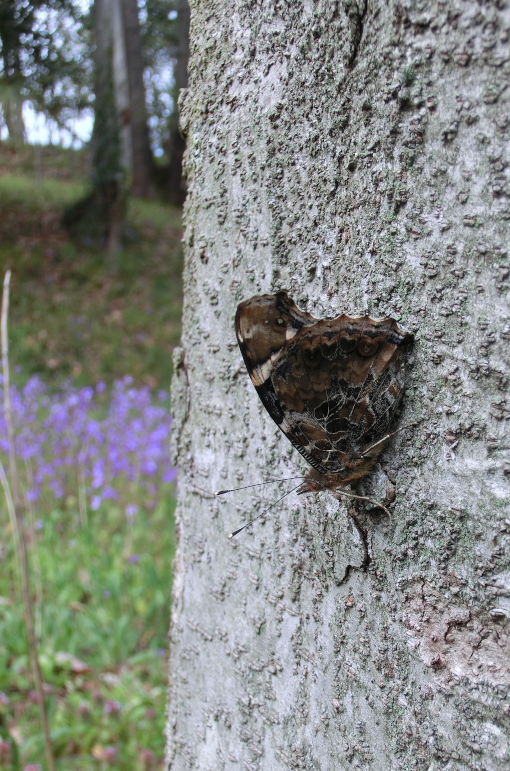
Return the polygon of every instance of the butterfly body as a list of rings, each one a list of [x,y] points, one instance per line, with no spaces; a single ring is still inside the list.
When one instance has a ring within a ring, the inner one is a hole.
[[[404,377],[401,365],[405,354],[413,339],[411,334],[401,329],[395,320],[389,318],[377,320],[367,316],[351,317],[344,314],[333,319],[318,320],[298,308],[285,291],[270,295],[257,296],[239,304],[236,316],[236,334],[246,367],[259,396],[273,420],[312,467],[298,493],[315,492],[325,489],[334,490],[369,475],[389,436],[388,431],[395,416],[404,388]]]

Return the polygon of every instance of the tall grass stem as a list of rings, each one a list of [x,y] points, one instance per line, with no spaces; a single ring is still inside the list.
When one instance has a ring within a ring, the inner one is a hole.
[[[45,742],[49,771],[56,771],[56,767],[45,697],[42,673],[40,665],[34,621],[34,611],[30,583],[29,559],[24,525],[18,472],[16,458],[10,382],[8,336],[8,314],[11,271],[9,269],[5,275],[3,287],[0,330],[3,379],[4,406],[9,448],[9,462],[12,491],[2,465],[0,472],[0,476],[13,526],[20,567],[24,612],[31,664],[35,686],[37,692]]]

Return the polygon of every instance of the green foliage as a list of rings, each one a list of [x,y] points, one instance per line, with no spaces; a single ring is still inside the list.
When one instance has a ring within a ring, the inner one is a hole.
[[[178,37],[177,0],[141,0],[141,19],[144,51],[146,62],[147,103],[149,115],[149,124],[153,146],[163,148],[171,126],[177,119],[176,99],[177,94],[171,61],[177,56],[179,42]]]
[[[13,369],[18,367],[26,377],[39,372],[56,386],[71,375],[81,384],[114,381],[129,372],[137,381],[168,387],[171,375],[171,349],[179,341],[182,286],[181,215],[179,210],[155,201],[129,201],[127,219],[131,237],[114,268],[110,265],[102,252],[83,242],[76,244],[69,240],[59,227],[61,207],[82,194],[84,186],[77,181],[42,178],[11,173],[0,178],[0,270],[2,274],[9,267],[13,270],[11,306],[11,345]],[[62,154],[69,160],[69,151]]]
[[[171,582],[171,563],[175,547],[173,521],[174,498],[169,492],[152,514],[142,511],[131,521],[114,506],[94,512],[85,528],[79,526],[79,515],[71,506],[47,513],[32,545],[34,574],[41,594],[37,598],[37,614],[40,621],[42,670],[50,692],[50,717],[59,769],[95,769],[111,755],[116,760],[105,764],[120,771],[156,767],[146,765],[153,752],[154,760],[162,758],[166,683],[166,654]],[[0,545],[4,557],[0,579],[0,691],[6,695],[0,702],[0,738],[5,739],[10,733],[20,738],[23,763],[40,762],[44,749],[35,694],[31,690],[27,647],[15,575],[17,567],[8,537]]]
[[[15,85],[22,98],[31,101],[37,109],[42,111],[61,124],[89,105],[92,71],[87,19],[80,4],[74,0],[39,0],[29,3],[18,0],[3,0],[0,6],[0,99],[2,99],[2,89],[10,85]]]
[[[37,211],[51,210],[63,206],[67,202],[74,199],[79,199],[85,192],[87,188],[83,183],[46,178],[34,182],[33,177],[23,175],[5,174],[0,177],[0,199],[3,210],[12,206],[23,206],[26,210]]]
[[[76,494],[67,494],[58,509],[48,493],[41,497],[40,508],[30,513],[31,537],[29,542],[37,631],[41,641],[41,662],[48,689],[51,728],[59,771],[83,771],[112,768],[122,771],[153,771],[163,768],[167,638],[174,543],[172,487],[167,484],[158,491],[159,505],[151,512],[141,491],[130,500],[140,509],[133,517],[109,501],[80,519]],[[113,269],[102,253],[85,244],[72,243],[59,226],[62,207],[83,194],[82,176],[75,180],[72,169],[84,169],[84,154],[47,148],[30,156],[28,147],[14,156],[0,142],[0,272],[12,267],[10,330],[12,379],[22,384],[35,372],[57,390],[72,374],[77,384],[87,386],[133,374],[136,384],[168,387],[171,369],[171,348],[179,340],[181,305],[181,234],[180,211],[155,201],[130,201],[127,215],[132,238]],[[2,498],[0,508],[0,768],[21,771],[28,764],[44,764],[44,750],[37,697],[32,688],[17,569],[11,534]]]
[[[81,111],[94,108],[93,89],[94,70],[91,39],[94,22],[94,10],[92,2],[90,12],[84,12],[84,4],[75,0],[39,0],[29,3],[19,0],[1,0],[0,8],[0,102],[10,99],[30,101],[36,109],[72,132],[73,123]],[[176,0],[141,0],[140,13],[146,63],[147,103],[152,141],[155,147],[162,148],[174,110],[173,65],[177,48]]]

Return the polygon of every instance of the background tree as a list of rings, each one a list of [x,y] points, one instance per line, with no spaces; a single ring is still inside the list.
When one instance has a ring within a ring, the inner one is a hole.
[[[106,245],[110,255],[117,253],[121,248],[127,195],[126,179],[131,176],[131,189],[134,194],[145,196],[152,192],[153,170],[147,122],[143,76],[143,55],[137,3],[118,0],[95,0],[93,14],[95,81],[94,128],[91,143],[91,173],[92,191],[81,201],[69,208],[64,215],[64,224],[77,235],[96,236]]]
[[[130,106],[126,51],[123,41],[124,26],[121,7],[118,0],[95,0],[94,6],[95,100],[94,106],[95,110],[94,128],[91,142],[92,148],[92,192],[84,202],[76,205],[75,209],[79,214],[80,227],[90,234],[99,228],[99,235],[106,244],[111,256],[120,250],[124,223],[126,197],[125,178],[132,156],[131,134],[127,119],[123,122],[123,116],[128,116]]]
[[[103,71],[110,71],[113,79],[112,106],[116,111],[120,134],[122,166],[125,174],[130,178],[131,190],[135,195],[146,196],[152,192],[153,175],[152,158],[148,130],[144,78],[144,58],[137,0],[95,0],[96,100],[102,100]]]
[[[132,179],[132,191],[134,195],[146,196],[153,192],[154,179],[153,172],[153,163],[148,130],[144,73],[145,66],[138,6],[137,0],[122,0],[120,4],[124,27],[124,35],[126,55],[129,102],[129,111],[126,119],[129,124],[131,137]]]
[[[174,74],[174,108],[170,116],[167,149],[169,157],[169,163],[166,172],[166,188],[172,201],[179,206],[183,203],[186,190],[183,175],[183,156],[185,149],[185,141],[179,127],[179,112],[177,100],[179,92],[188,87],[189,35],[190,12],[187,0],[179,0],[176,21],[177,27],[176,56],[173,70]]]
[[[118,115],[122,167],[134,195],[145,196],[154,193],[155,175],[153,151],[158,155],[166,152],[169,161],[159,164],[157,184],[175,200],[182,203],[182,155],[184,144],[178,132],[178,112],[176,99],[179,88],[184,88],[187,63],[189,10],[185,1],[161,0],[98,0],[94,13],[84,12],[83,5],[75,0],[42,0],[29,4],[16,0],[5,0],[0,6],[0,98],[3,116],[11,141],[21,145],[24,140],[23,103],[28,101],[36,112],[44,114],[52,126],[74,134],[74,127],[84,110],[96,109],[96,92],[103,79],[94,75],[94,56],[101,59],[103,69],[111,70],[112,89],[108,94],[114,101]],[[103,27],[95,30],[95,19],[102,19]],[[98,52],[97,45],[106,44]],[[105,57],[112,57],[107,66]]]
[[[187,67],[189,56],[189,8],[187,0],[176,0],[170,3],[166,0],[146,0],[142,10],[142,23],[146,68],[145,75],[150,116],[149,122],[153,144],[164,150],[164,160],[159,162],[155,169],[157,182],[159,190],[178,206],[183,203],[185,192],[185,185],[182,174],[182,160],[185,144],[179,129],[178,95],[180,90],[187,87]],[[172,60],[169,67],[169,55]]]
[[[70,129],[70,119],[76,120],[76,116],[88,105],[91,72],[90,59],[86,43],[86,29],[80,18],[80,10],[72,0],[38,0],[29,4],[18,0],[3,0],[0,4],[0,99],[10,140],[16,144],[23,144],[25,132],[22,109],[24,101],[30,101],[36,110],[43,112],[59,126]]]
[[[174,586],[167,768],[275,769],[432,769],[502,771],[508,766],[509,660],[508,469],[505,465],[508,367],[508,263],[509,9],[506,3],[382,2],[258,4],[220,0],[216,4],[192,3],[190,82],[182,101],[188,184],[183,348],[176,354],[173,405],[180,472],[178,521],[179,545]],[[417,335],[401,423],[422,417],[420,428],[399,435],[382,457],[381,468],[362,489],[381,498],[395,493],[391,519],[355,501],[360,530],[333,495],[290,497],[249,530],[229,542],[226,534],[283,493],[281,486],[239,491],[228,499],[214,497],[215,490],[298,474],[306,466],[264,411],[247,376],[235,339],[233,321],[238,301],[275,288],[287,288],[303,308],[322,318],[346,311],[394,317]]]
[[[63,217],[65,225],[77,234],[98,236],[107,243],[110,254],[117,253],[121,245],[128,179],[130,192],[141,197],[154,194],[156,182],[164,179],[163,187],[175,203],[182,203],[182,146],[172,153],[170,164],[162,168],[157,181],[150,143],[144,72],[149,72],[151,98],[150,102],[154,144],[164,142],[164,121],[169,133],[176,107],[175,101],[161,99],[159,92],[168,76],[164,71],[170,63],[168,48],[162,56],[165,42],[172,48],[176,39],[173,22],[179,17],[168,0],[149,0],[143,7],[143,37],[139,17],[137,0],[95,0],[93,18],[95,67],[94,129],[91,143],[92,155],[92,192],[82,201],[70,208]],[[150,38],[152,42],[147,49],[144,45]],[[174,155],[179,167],[176,173]]]

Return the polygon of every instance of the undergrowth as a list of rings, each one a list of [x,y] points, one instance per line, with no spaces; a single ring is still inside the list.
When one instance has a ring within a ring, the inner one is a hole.
[[[174,545],[174,472],[168,460],[170,352],[179,339],[182,297],[180,212],[157,201],[131,201],[129,212],[129,241],[114,263],[85,243],[73,243],[59,225],[63,207],[83,194],[86,163],[82,154],[44,150],[45,166],[39,152],[16,157],[0,144],[0,272],[12,268],[10,328],[11,365],[18,459],[23,484],[33,595],[52,736],[59,771],[114,768],[120,771],[163,769],[167,642]],[[11,526],[2,497],[0,507],[0,769],[35,771],[46,769],[37,693],[33,689]],[[0,460],[7,467],[5,431],[0,410]]]
[[[159,201],[130,200],[128,209],[127,238],[123,250],[113,259],[85,241],[73,242],[61,227],[63,209],[82,195],[87,188],[84,179],[62,178],[62,162],[59,156],[52,157],[52,164],[44,176],[17,172],[9,155],[9,165],[5,165],[6,150],[0,145],[0,274],[12,269],[11,312],[11,348],[14,355],[15,377],[26,379],[36,373],[57,387],[71,375],[80,384],[110,383],[129,373],[137,381],[168,388],[171,376],[171,350],[179,341],[182,294],[181,211]]]

